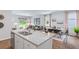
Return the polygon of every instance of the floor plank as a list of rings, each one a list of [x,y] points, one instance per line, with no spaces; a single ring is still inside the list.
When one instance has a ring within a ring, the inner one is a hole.
[[[64,46],[64,49],[79,49],[79,38],[77,37],[68,36],[66,45],[64,42],[62,45],[60,45],[61,41],[58,41],[54,40],[54,45],[55,43],[54,48],[55,49],[63,49]],[[61,47],[60,48],[60,46],[61,46]]]
[[[10,49],[11,47],[10,39],[5,40],[1,41],[0,42],[0,49]]]

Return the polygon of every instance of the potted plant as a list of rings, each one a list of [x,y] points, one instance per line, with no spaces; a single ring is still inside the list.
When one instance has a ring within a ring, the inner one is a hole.
[[[75,27],[74,30],[74,31],[78,37],[79,31],[79,27]]]

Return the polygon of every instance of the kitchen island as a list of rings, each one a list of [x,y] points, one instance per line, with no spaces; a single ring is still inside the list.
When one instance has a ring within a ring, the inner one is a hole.
[[[24,35],[19,32],[25,31],[23,32],[29,32],[27,30],[13,30],[12,33],[12,37],[11,35],[12,39],[12,42],[13,48],[18,49],[51,49],[52,47],[52,39],[54,35],[50,33],[46,33],[42,31],[40,31],[34,30],[36,31],[32,30],[30,32],[32,34]]]

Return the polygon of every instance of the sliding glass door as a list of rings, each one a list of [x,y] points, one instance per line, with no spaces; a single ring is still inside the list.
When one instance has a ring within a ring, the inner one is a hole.
[[[77,21],[76,11],[71,11],[69,12],[68,13],[68,28],[69,34],[74,36],[75,35],[77,34],[74,32],[74,27],[76,27]]]
[[[69,19],[68,22],[68,26],[69,34],[71,35],[75,35],[74,28],[75,26],[76,28],[76,21],[77,23],[76,19]]]

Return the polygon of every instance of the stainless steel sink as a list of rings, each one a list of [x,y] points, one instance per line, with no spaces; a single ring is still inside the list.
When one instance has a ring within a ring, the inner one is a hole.
[[[23,35],[26,36],[26,35],[30,35],[33,34],[26,31],[20,31],[22,32],[18,32],[18,33]]]

